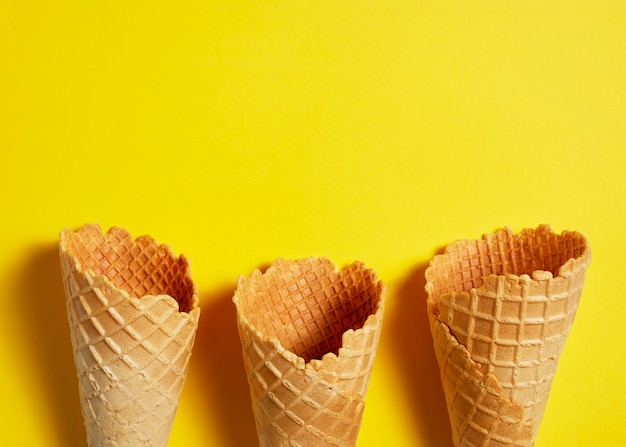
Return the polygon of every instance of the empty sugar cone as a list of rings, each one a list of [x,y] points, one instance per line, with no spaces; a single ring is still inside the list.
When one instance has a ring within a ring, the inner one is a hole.
[[[236,307],[239,332],[260,445],[264,447],[294,447],[355,446],[362,421],[366,395],[382,325],[385,287],[374,271],[357,261],[340,272],[327,258],[307,258],[293,261],[278,259],[263,273],[257,270],[249,277],[240,277],[233,299]]]
[[[485,236],[480,240],[462,240],[450,244],[443,254],[434,257],[425,273],[429,320],[451,423],[454,446],[532,446],[540,425],[559,359],[576,314],[591,256],[590,246],[584,235],[569,230],[557,235],[547,224],[534,229],[525,229],[516,235],[509,227]]]
[[[61,232],[60,255],[70,330],[79,383],[79,391],[89,446],[166,446],[172,426],[186,375],[199,317],[198,294],[190,275],[189,262],[184,256],[176,257],[168,246],[159,244],[147,235],[134,240],[126,230],[114,227],[105,235],[98,224],[87,224],[75,232],[66,229]]]

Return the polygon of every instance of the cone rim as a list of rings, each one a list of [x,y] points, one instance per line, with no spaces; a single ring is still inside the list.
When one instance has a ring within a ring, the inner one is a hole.
[[[59,248],[61,253],[66,255],[71,261],[77,271],[83,274],[91,285],[100,281],[105,285],[117,291],[126,300],[137,304],[146,299],[152,298],[165,301],[170,305],[175,305],[182,318],[189,318],[196,321],[199,319],[200,308],[199,303],[199,292],[191,275],[191,265],[189,260],[184,254],[176,255],[172,248],[169,244],[161,243],[151,236],[146,234],[133,238],[129,231],[119,226],[113,226],[105,233],[99,223],[96,222],[83,225],[76,230],[66,227],[61,230]],[[168,294],[147,294],[140,296],[131,295],[128,291],[114,283],[107,275],[96,273],[92,268],[83,268],[82,264],[74,252],[69,248],[68,233],[77,234],[83,228],[92,228],[96,229],[104,236],[110,233],[115,232],[125,233],[125,237],[133,244],[141,240],[147,240],[159,247],[163,247],[174,261],[182,261],[185,267],[185,272],[191,281],[193,288],[191,303],[191,308],[188,312],[180,310],[180,304],[174,297]]]
[[[484,233],[480,240],[486,240],[489,235],[505,232],[519,236],[530,233],[545,232],[557,235],[559,237],[564,237],[570,235],[579,235],[584,242],[584,247],[579,256],[570,258],[558,266],[558,273],[555,277],[551,272],[540,269],[536,269],[529,273],[516,274],[512,273],[506,273],[502,274],[492,273],[483,276],[483,283],[478,287],[473,287],[463,292],[449,292],[441,294],[438,299],[433,301],[437,303],[442,300],[444,296],[462,295],[475,293],[480,294],[488,289],[488,279],[503,277],[512,282],[520,284],[526,284],[532,281],[560,281],[575,274],[586,270],[591,261],[591,249],[590,244],[586,236],[578,231],[564,230],[560,233],[554,232],[550,224],[542,224],[535,228],[526,227],[516,234],[510,225],[490,233]],[[456,245],[466,241],[472,241],[476,239],[459,239],[447,245],[443,253],[435,255],[430,261],[424,273],[426,280],[425,289],[430,299],[434,294],[433,272],[435,263],[442,258],[448,257]]]
[[[288,259],[280,257],[275,259],[264,272],[257,268],[249,276],[240,275],[237,281],[237,287],[234,293],[232,300],[236,307],[237,319],[251,331],[255,337],[268,343],[283,357],[297,368],[301,370],[315,372],[321,370],[326,364],[330,365],[341,357],[350,339],[365,333],[376,331],[381,327],[386,293],[386,284],[378,276],[376,270],[369,268],[361,261],[355,261],[340,269],[326,257],[308,256],[310,257]],[[255,276],[261,276],[272,273],[271,269],[281,263],[302,262],[311,260],[321,261],[333,266],[333,272],[340,273],[353,266],[368,270],[374,275],[374,283],[379,289],[376,311],[368,315],[362,326],[356,329],[350,328],[343,332],[341,337],[342,341],[337,354],[330,352],[325,353],[320,359],[312,359],[307,362],[303,357],[286,348],[276,336],[266,336],[260,329],[253,325],[241,310],[239,292],[244,282],[250,280]]]

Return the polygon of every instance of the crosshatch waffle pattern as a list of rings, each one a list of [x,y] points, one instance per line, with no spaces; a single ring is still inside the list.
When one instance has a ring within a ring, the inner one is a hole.
[[[481,372],[492,374],[502,388],[502,397],[520,405],[523,410],[523,420],[531,422],[535,437],[538,431],[560,355],[573,322],[581,295],[591,254],[587,240],[578,232],[564,232],[560,235],[554,233],[548,225],[532,230],[524,230],[516,236],[508,227],[479,241],[459,241],[448,246],[444,254],[435,257],[426,273],[427,289],[437,321],[445,325],[453,338],[465,348]]]
[[[119,227],[113,227],[105,235],[98,224],[83,225],[77,232],[64,231],[64,241],[68,248],[75,256],[84,270],[91,270],[97,275],[103,275],[132,296],[140,297],[147,295],[171,295],[179,304],[181,312],[188,312],[192,309],[195,290],[189,271],[189,263],[183,254],[177,258],[168,245],[158,243],[148,235],[142,236],[133,241],[129,232]]]
[[[103,260],[104,266],[85,269],[79,260],[87,260],[92,264],[105,249],[92,243],[93,237],[81,239],[81,235],[94,236],[96,225],[75,233],[64,230],[61,237],[60,254],[70,331],[78,377],[82,409],[90,446],[166,445],[178,405],[179,396],[183,386],[194,341],[200,310],[197,306],[197,294],[191,280],[174,279],[180,284],[188,284],[191,290],[184,293],[194,304],[190,313],[181,313],[177,302],[169,296],[141,295],[137,296],[129,295],[128,290],[144,290],[130,276],[132,285],[126,286],[100,272],[127,272],[125,264],[137,261],[122,255],[114,266]],[[188,276],[188,271],[176,268],[156,268],[151,272],[152,261],[147,261],[146,265],[135,269],[153,278],[155,284],[162,284],[161,273],[175,271]],[[106,238],[107,243],[128,243],[131,238]],[[175,264],[178,260],[171,256],[161,258],[161,262]],[[116,246],[108,252],[130,253]],[[157,247],[149,252],[159,253]],[[113,234],[121,234],[120,230],[114,230]]]
[[[256,270],[250,277],[241,277],[233,300],[237,308],[239,331],[259,438],[261,446],[354,446],[360,429],[366,393],[379,339],[382,322],[385,287],[373,271],[358,262],[339,272],[329,260],[322,258],[309,258],[295,261],[276,260],[264,274]]]
[[[532,423],[523,417],[523,407],[503,396],[503,390],[495,377],[490,373],[483,373],[478,365],[471,359],[467,350],[451,335],[448,327],[437,319],[435,304],[429,299],[429,315],[431,332],[433,337],[435,352],[439,366],[452,429],[453,442],[456,447],[502,447],[506,446],[531,447],[535,444]]]

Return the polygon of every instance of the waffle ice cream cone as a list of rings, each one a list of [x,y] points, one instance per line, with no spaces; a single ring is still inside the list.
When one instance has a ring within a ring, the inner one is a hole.
[[[578,232],[554,233],[548,224],[534,229],[526,229],[515,235],[509,227],[485,236],[480,240],[462,240],[450,244],[442,255],[435,256],[426,272],[429,320],[449,414],[455,446],[532,446],[541,422],[558,361],[574,319],[585,280],[586,271],[591,259],[591,251],[587,239]]]
[[[88,224],[74,232],[66,229],[61,232],[60,255],[72,344],[79,382],[79,391],[89,446],[166,446],[185,379],[199,317],[198,294],[190,275],[189,262],[184,256],[176,257],[168,246],[159,244],[147,235],[133,241],[127,230],[114,227],[105,235],[98,224]]]
[[[233,300],[236,306],[239,331],[259,440],[262,447],[296,447],[355,446],[363,415],[366,393],[379,339],[383,315],[385,287],[373,271],[357,261],[341,272],[326,258],[308,258],[292,261],[277,259],[263,274],[257,270],[249,277],[240,277]]]

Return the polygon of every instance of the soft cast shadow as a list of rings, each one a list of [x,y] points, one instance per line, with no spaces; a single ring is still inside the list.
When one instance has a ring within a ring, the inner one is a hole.
[[[15,313],[22,333],[18,335],[24,340],[28,350],[27,354],[32,368],[36,371],[35,395],[39,395],[46,405],[48,415],[56,430],[56,438],[50,440],[49,445],[75,446],[86,445],[86,433],[81,412],[78,390],[77,374],[75,369],[66,310],[65,299],[57,244],[45,244],[32,247],[20,268],[14,284],[14,301],[21,311]]]
[[[394,310],[386,327],[391,328],[389,337],[393,340],[394,356],[404,383],[406,394],[415,422],[419,427],[420,438],[424,438],[425,445],[437,447],[453,447],[448,415],[437,362],[435,357],[432,338],[429,327],[427,312],[424,274],[429,263],[416,265],[400,283],[396,293]]]
[[[207,402],[211,402],[218,410],[210,411],[219,418],[214,424],[221,432],[222,446],[229,447],[251,446],[258,445],[258,441],[247,380],[242,357],[242,350],[237,328],[235,307],[232,301],[235,288],[233,284],[201,298],[202,320],[199,326],[194,347],[194,364],[202,372],[203,380],[207,387]]]

